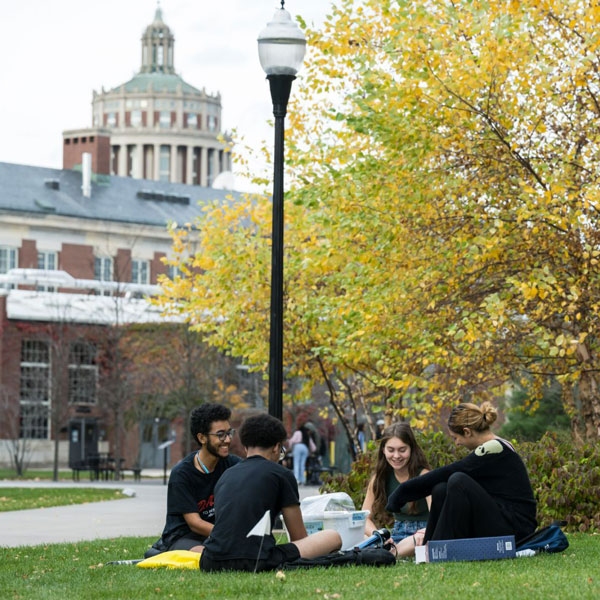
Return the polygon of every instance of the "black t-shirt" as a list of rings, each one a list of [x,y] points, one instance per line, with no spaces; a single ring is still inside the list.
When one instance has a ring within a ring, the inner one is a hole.
[[[536,503],[525,465],[513,447],[505,440],[497,438],[484,443],[463,459],[446,466],[436,469],[399,485],[397,489],[389,496],[386,511],[395,512],[407,502],[428,496],[437,483],[446,482],[453,473],[460,472],[467,474],[479,484],[496,502],[504,511],[513,524],[516,537],[523,537],[533,531],[537,525],[536,518]]]
[[[256,455],[242,461],[223,475],[215,488],[215,525],[209,537],[204,544],[207,555],[214,560],[249,559],[256,559],[258,555],[262,536],[246,536],[269,510],[272,525],[283,508],[300,504],[297,483],[291,471],[276,463]],[[270,533],[264,537],[260,558],[265,560],[276,543],[274,536]]]
[[[194,464],[195,451],[184,458],[172,469],[168,483],[166,523],[161,537],[165,545],[169,546],[178,539],[192,533],[183,516],[188,513],[198,512],[201,518],[207,522],[214,523],[214,489],[220,478],[226,470],[241,461],[239,457],[232,455],[220,459],[212,472],[207,474],[199,471]]]

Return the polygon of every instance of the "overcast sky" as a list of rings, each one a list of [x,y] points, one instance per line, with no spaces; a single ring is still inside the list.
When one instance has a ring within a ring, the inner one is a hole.
[[[57,168],[62,168],[62,130],[91,127],[92,90],[109,89],[127,81],[139,70],[141,61],[141,36],[146,26],[152,22],[157,4],[155,0],[0,0],[2,26],[0,32],[0,161]],[[175,36],[175,69],[193,86],[222,94],[223,125],[228,130],[235,126],[254,144],[273,135],[265,122],[273,116],[268,86],[258,60],[256,37],[281,3],[277,0],[160,0],[164,20]],[[299,13],[309,24],[322,25],[332,0],[286,0],[286,8],[294,16]]]

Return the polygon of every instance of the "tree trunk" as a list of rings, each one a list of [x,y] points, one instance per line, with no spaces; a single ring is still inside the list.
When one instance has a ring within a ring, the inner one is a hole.
[[[583,423],[585,440],[594,442],[600,439],[600,399],[598,395],[599,386],[595,374],[591,372],[584,371],[581,376],[579,383],[579,398],[581,406],[580,412]]]

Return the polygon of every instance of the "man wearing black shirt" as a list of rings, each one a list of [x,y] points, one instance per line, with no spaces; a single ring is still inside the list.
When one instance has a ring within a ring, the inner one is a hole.
[[[297,483],[292,472],[277,463],[285,456],[284,444],[288,435],[280,421],[266,413],[247,418],[240,431],[241,441],[247,452],[247,458],[225,473],[215,488],[215,525],[204,545],[200,566],[204,571],[222,571],[226,570],[257,571],[271,570],[286,562],[302,557],[313,558],[341,548],[341,539],[337,531],[327,530],[308,536],[302,519]],[[281,512],[291,543],[277,545],[271,531],[271,526]]]
[[[154,554],[158,551],[181,550],[202,551],[202,544],[213,528],[215,511],[214,506],[214,489],[220,478],[227,469],[240,461],[239,457],[228,454],[234,432],[229,423],[231,412],[228,408],[218,404],[206,403],[192,411],[190,424],[192,436],[200,444],[200,449],[190,454],[183,459],[172,469],[168,485],[166,523],[161,537],[147,554]]]

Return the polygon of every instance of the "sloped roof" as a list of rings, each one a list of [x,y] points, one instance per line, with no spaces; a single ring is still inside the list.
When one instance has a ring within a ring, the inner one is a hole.
[[[201,212],[202,206],[213,202],[226,203],[228,196],[238,197],[237,193],[205,187],[116,176],[98,176],[98,182],[92,183],[91,199],[84,197],[81,190],[82,177],[79,171],[46,168],[0,162],[0,215],[5,212],[44,215],[53,215],[164,227],[171,220],[180,224],[193,221]],[[51,180],[58,181],[58,189],[53,189],[52,184],[46,185]]]

